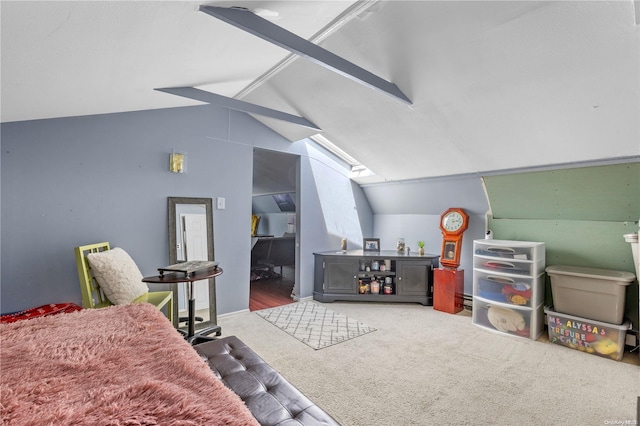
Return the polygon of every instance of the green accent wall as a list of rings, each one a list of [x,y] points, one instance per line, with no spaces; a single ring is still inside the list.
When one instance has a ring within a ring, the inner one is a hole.
[[[636,274],[630,244],[624,241],[623,234],[638,232],[638,221],[640,217],[640,161],[621,164],[572,168],[482,177],[490,207],[488,226],[492,231],[495,239],[534,241],[544,242],[546,246],[546,265],[563,264],[624,271]],[[627,287],[625,313],[633,322],[634,329],[638,331],[638,280]],[[546,303],[551,305],[552,299],[549,279],[547,276],[546,289]]]

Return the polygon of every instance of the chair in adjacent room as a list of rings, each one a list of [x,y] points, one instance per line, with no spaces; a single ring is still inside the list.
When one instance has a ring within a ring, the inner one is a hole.
[[[271,246],[273,241],[273,237],[267,237],[265,238],[259,238],[251,251],[251,273],[257,273],[262,270],[270,276],[272,276],[274,272],[273,270],[274,266],[271,262],[270,255],[271,257]]]
[[[280,275],[283,276],[283,266],[295,266],[295,235],[291,236],[286,236],[273,239],[269,255],[270,263],[275,266],[280,268]]]
[[[118,304],[147,302],[161,309],[166,306],[168,319],[173,323],[173,291],[148,291],[146,284],[142,282],[142,275],[133,261],[124,250],[115,248],[111,251],[109,242],[92,244],[76,247],[75,254],[82,295],[82,308],[100,308]],[[106,256],[95,257],[90,261],[89,256],[93,254],[104,254],[110,251]],[[129,284],[130,289],[123,286]],[[91,263],[95,264],[93,269]]]

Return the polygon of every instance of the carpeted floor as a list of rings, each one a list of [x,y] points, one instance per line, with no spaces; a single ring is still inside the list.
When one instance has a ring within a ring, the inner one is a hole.
[[[640,394],[640,359],[637,353],[627,354],[621,363],[549,343],[544,336],[535,341],[490,332],[472,324],[468,311],[453,316],[418,304],[336,303],[320,304],[347,317],[356,318],[377,331],[319,350],[314,350],[268,323],[256,314],[248,312],[219,317],[224,335],[236,335],[310,398],[345,426],[462,425],[576,425],[636,424],[637,399]]]
[[[347,317],[318,304],[313,302],[299,302],[271,309],[256,311],[256,314],[285,332],[316,350],[328,347],[357,337],[375,331],[375,329],[355,319]]]

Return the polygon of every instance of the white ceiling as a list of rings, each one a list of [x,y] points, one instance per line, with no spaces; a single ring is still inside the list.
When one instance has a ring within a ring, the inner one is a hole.
[[[153,88],[191,86],[302,116],[323,128],[323,135],[374,171],[381,180],[400,180],[640,156],[640,34],[633,1],[526,2],[522,1],[377,1],[365,2],[333,1],[178,2],[164,1],[0,2],[1,24],[1,118],[3,122],[195,105],[199,102],[159,92]],[[224,7],[241,6],[278,12],[273,22],[396,84],[414,103],[411,107],[301,58],[283,61],[291,55],[286,51],[197,10],[201,3]],[[254,116],[292,141],[312,135],[308,130],[286,123]],[[328,35],[313,39],[345,11],[356,11],[343,16]]]

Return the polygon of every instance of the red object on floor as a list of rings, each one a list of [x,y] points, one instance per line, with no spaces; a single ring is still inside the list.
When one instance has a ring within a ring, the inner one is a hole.
[[[11,323],[20,320],[52,315],[82,310],[81,307],[73,303],[60,303],[58,304],[50,304],[32,308],[13,313],[0,315],[0,323]]]
[[[453,314],[463,311],[464,274],[464,270],[439,268],[434,271],[434,284],[433,307],[436,310],[448,313]]]

